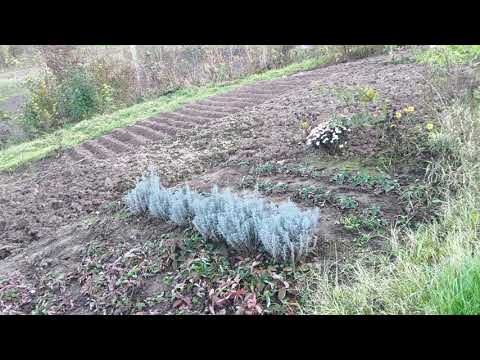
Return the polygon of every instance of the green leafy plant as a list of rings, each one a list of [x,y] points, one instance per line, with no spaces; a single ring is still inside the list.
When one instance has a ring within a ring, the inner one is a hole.
[[[342,218],[340,222],[344,227],[348,231],[358,233],[361,231],[377,232],[381,232],[383,228],[388,224],[385,219],[381,218],[379,208],[374,207],[372,208],[368,208],[363,210],[362,215],[348,215]]]
[[[344,169],[345,170],[342,170],[336,174],[331,178],[331,181],[338,185],[343,185],[347,183],[350,179],[350,176],[349,171]]]
[[[354,198],[347,196],[338,196],[335,200],[337,205],[343,210],[349,210],[358,208],[358,200],[357,202]]]
[[[89,75],[84,69],[79,68],[77,69],[72,69],[60,87],[59,100],[59,115],[64,117],[72,122],[77,122],[87,118],[98,112],[100,107],[99,98],[95,84]]]
[[[380,175],[375,179],[377,184],[383,192],[388,193],[392,191],[397,191],[400,189],[400,185],[396,179],[393,179],[387,176]]]
[[[288,185],[283,183],[276,183],[268,181],[263,182],[263,181],[259,182],[258,182],[256,187],[260,192],[268,194],[275,192],[285,193],[288,189]]]
[[[357,90],[356,99],[359,101],[367,103],[372,102],[373,102],[377,99],[379,95],[377,91],[375,89],[368,87],[358,87]]]
[[[366,86],[354,86],[350,87],[334,87],[326,91],[337,98],[342,102],[344,106],[350,107],[359,105],[363,108],[366,104],[375,103],[379,98],[379,93],[374,89],[370,87]]]
[[[373,113],[369,111],[361,111],[354,114],[350,116],[337,116],[333,118],[334,123],[336,123],[351,129],[353,129],[357,127],[361,127],[373,125],[381,121],[381,117],[378,116],[375,118]]]
[[[370,242],[374,237],[372,234],[373,233],[359,233],[361,234],[356,237],[355,237],[353,241],[359,246],[364,246]]]
[[[316,192],[316,188],[312,186],[306,185],[307,186],[303,186],[298,189],[298,192],[301,198],[304,200],[310,199]]]
[[[351,184],[354,186],[358,186],[362,187],[371,188],[375,185],[375,177],[365,172],[361,172],[351,177]]]
[[[266,175],[273,174],[277,172],[277,167],[275,163],[271,162],[267,162],[265,163],[260,165],[253,168],[252,173],[255,175]]]

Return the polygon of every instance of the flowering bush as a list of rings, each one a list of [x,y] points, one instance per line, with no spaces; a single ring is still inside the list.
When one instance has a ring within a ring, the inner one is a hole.
[[[342,149],[347,143],[347,133],[352,130],[342,125],[328,124],[325,125],[323,124],[314,128],[310,133],[307,138],[306,142],[308,146],[312,146],[316,148],[324,147],[330,150]]]
[[[412,156],[417,156],[422,152],[430,150],[426,143],[430,134],[434,131],[434,125],[428,121],[426,125],[420,124],[425,120],[419,119],[415,107],[411,105],[400,107],[392,107],[387,109],[383,124],[383,127],[380,141],[387,146],[386,151],[396,158]]]
[[[409,105],[400,110],[393,108],[387,112],[384,125],[385,125],[386,132],[391,134],[395,134],[399,131],[398,128],[404,126],[408,123],[412,123],[415,119],[414,114],[415,110],[414,106]]]

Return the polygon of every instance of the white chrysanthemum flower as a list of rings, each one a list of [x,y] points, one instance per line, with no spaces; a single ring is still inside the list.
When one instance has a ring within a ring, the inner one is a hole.
[[[345,146],[342,144],[338,146],[340,147],[338,148],[343,148]]]
[[[320,144],[319,140],[318,142],[317,140],[316,145],[319,146]]]

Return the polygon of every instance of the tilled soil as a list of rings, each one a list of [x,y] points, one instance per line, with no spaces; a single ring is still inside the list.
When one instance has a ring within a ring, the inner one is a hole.
[[[221,167],[232,166],[241,161],[260,163],[270,160],[296,162],[312,152],[299,143],[303,137],[293,112],[308,111],[319,114],[319,121],[339,112],[349,112],[346,107],[337,97],[324,93],[327,88],[361,85],[373,87],[394,105],[418,104],[425,91],[422,66],[414,64],[390,64],[384,55],[325,67],[271,81],[264,81],[195,103],[186,105],[175,112],[163,113],[80,145],[50,158],[33,163],[14,172],[0,174],[0,273],[28,272],[34,259],[46,259],[54,266],[72,265],[91,231],[87,231],[98,215],[101,208],[121,199],[126,190],[132,187],[135,179],[154,164],[166,185],[172,185],[217,171]],[[366,133],[352,141],[351,152],[360,157],[368,156],[377,150],[372,134]],[[108,224],[96,232],[112,241],[119,232],[109,229]],[[124,229],[123,238],[138,237],[138,229]],[[332,224],[339,218],[335,210],[324,210],[331,212]],[[417,111],[421,116],[423,109],[417,105]]]

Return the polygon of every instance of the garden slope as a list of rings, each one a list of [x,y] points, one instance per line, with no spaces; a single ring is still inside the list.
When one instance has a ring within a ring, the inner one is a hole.
[[[300,143],[301,133],[293,113],[300,111],[312,111],[326,117],[345,109],[337,97],[320,92],[318,88],[341,87],[356,85],[371,86],[399,106],[417,102],[424,92],[421,66],[413,64],[390,64],[384,56],[347,63],[334,65],[272,81],[265,81],[185,106],[179,110],[141,121],[124,129],[117,129],[105,136],[82,144],[55,157],[36,162],[11,174],[0,173],[0,273],[10,273],[16,270],[24,271],[36,258],[47,259],[51,267],[73,259],[81,250],[85,239],[82,234],[112,202],[119,200],[124,192],[133,186],[133,181],[151,164],[155,165],[167,185],[173,185],[220,165],[237,164],[241,159],[256,163],[268,160],[277,160],[294,162],[309,153]],[[367,155],[376,147],[367,137],[354,141],[351,148],[360,156]],[[141,237],[136,229],[134,234],[128,229],[124,229],[123,239]],[[115,236],[106,227],[100,237]]]

